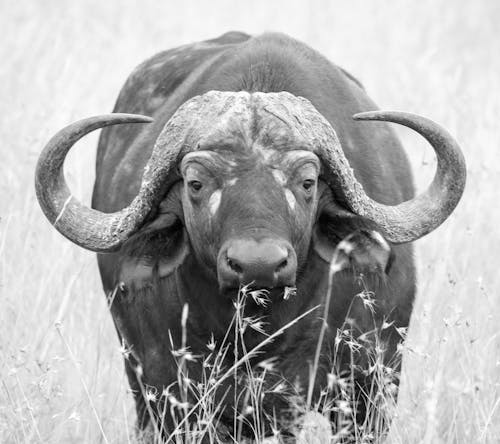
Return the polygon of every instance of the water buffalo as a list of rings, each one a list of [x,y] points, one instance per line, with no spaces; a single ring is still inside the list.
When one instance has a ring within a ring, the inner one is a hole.
[[[400,329],[409,325],[415,291],[415,264],[410,243],[435,229],[451,214],[462,194],[465,182],[465,164],[459,146],[444,129],[426,118],[403,112],[378,111],[358,80],[307,46],[283,34],[269,33],[254,37],[232,31],[220,37],[162,52],[137,67],[121,90],[113,114],[91,117],[65,127],[51,139],[40,156],[36,173],[36,194],[46,216],[56,229],[79,246],[97,252],[100,273],[118,335],[127,348],[126,371],[135,396],[140,428],[147,426],[152,414],[171,433],[175,415],[160,413],[175,398],[159,396],[166,388],[175,395],[178,378],[178,348],[199,358],[189,363],[189,379],[202,381],[202,361],[225,337],[233,318],[238,290],[264,289],[260,298],[248,300],[245,315],[261,321],[260,330],[244,332],[248,349],[316,305],[324,306],[332,255],[342,253],[344,268],[332,277],[325,334],[311,390],[311,375],[323,317],[322,307],[306,315],[267,344],[249,361],[252,366],[275,357],[263,398],[263,412],[281,418],[290,410],[287,396],[273,397],[267,388],[279,380],[300,395],[310,392],[313,403],[331,382],[333,360],[338,373],[353,372],[359,401],[355,407],[358,421],[363,421],[367,402],[365,390],[370,379],[369,355],[359,350],[349,353],[336,347],[337,330],[347,326],[356,338],[378,330],[387,363],[395,357]],[[105,127],[99,140],[92,210],[79,202],[69,191],[63,176],[63,160],[73,144],[88,132]],[[430,187],[416,198],[408,159],[387,121],[410,127],[426,139],[437,153],[437,172]],[[232,423],[236,409],[232,378],[228,378],[216,389],[222,423]],[[364,288],[371,290],[373,311],[367,310],[365,299],[356,297]],[[225,356],[227,367],[239,357],[229,349]]]

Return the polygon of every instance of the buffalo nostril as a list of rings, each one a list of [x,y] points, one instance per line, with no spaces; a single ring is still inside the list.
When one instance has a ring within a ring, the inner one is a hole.
[[[288,263],[288,261],[289,260],[285,259],[284,260],[280,262],[276,268],[275,272],[278,272],[282,270],[287,267]]]
[[[235,272],[239,274],[243,273],[243,270],[241,266],[233,260],[232,260],[229,258],[227,258],[227,263],[230,268]]]

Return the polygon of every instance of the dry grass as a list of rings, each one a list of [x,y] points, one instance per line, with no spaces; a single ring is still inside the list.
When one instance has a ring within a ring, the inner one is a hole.
[[[392,2],[390,7],[377,2],[283,1],[272,2],[184,1],[179,8],[155,1],[5,1],[0,2],[0,57],[1,162],[0,167],[0,443],[48,442],[59,443],[128,442],[134,416],[121,361],[120,349],[99,283],[94,256],[70,244],[48,226],[35,201],[32,179],[37,154],[50,135],[65,124],[82,117],[109,111],[124,79],[137,63],[160,50],[186,42],[212,37],[232,28],[248,31],[280,30],[302,39],[359,77],[381,107],[408,110],[426,115],[445,125],[462,143],[468,163],[469,182],[463,201],[448,223],[417,243],[420,287],[406,349],[400,400],[389,441],[396,443],[494,443],[500,441],[500,283],[497,254],[500,248],[498,190],[499,185],[500,105],[500,4],[494,0],[478,2],[433,0]],[[67,172],[73,191],[88,203],[92,184],[96,136],[90,136],[71,155]],[[407,131],[400,132],[412,159],[419,187],[425,186],[434,171],[434,160],[427,146]]]

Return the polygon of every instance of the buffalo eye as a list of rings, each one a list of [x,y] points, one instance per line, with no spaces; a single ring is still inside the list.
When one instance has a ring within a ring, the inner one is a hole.
[[[202,187],[202,183],[200,181],[196,180],[192,180],[188,182],[188,184],[189,188],[193,191],[196,192],[200,191]]]
[[[305,191],[307,192],[311,192],[315,184],[315,180],[311,179],[307,179],[303,181],[302,185]]]

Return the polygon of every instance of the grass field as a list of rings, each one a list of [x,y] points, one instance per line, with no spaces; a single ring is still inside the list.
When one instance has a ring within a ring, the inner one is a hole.
[[[408,337],[399,402],[389,441],[395,443],[499,443],[500,439],[500,233],[500,123],[500,3],[496,0],[476,2],[433,0],[387,2],[310,0],[255,1],[215,0],[208,2],[186,0],[174,7],[171,1],[127,1],[1,0],[0,5],[0,114],[0,383],[0,443],[127,443],[135,416],[123,369],[119,346],[100,286],[94,254],[78,248],[55,232],[42,215],[34,197],[33,176],[37,156],[49,137],[67,123],[85,117],[110,111],[121,86],[129,72],[144,59],[165,48],[215,36],[233,28],[253,33],[269,30],[279,30],[303,40],[358,77],[381,108],[418,112],[443,124],[461,142],[468,164],[468,187],[459,208],[443,226],[417,243],[419,271],[419,293]],[[73,192],[88,203],[93,182],[96,135],[90,135],[70,155],[66,171]],[[398,129],[412,161],[419,190],[431,179],[436,164],[429,147],[410,132]]]

